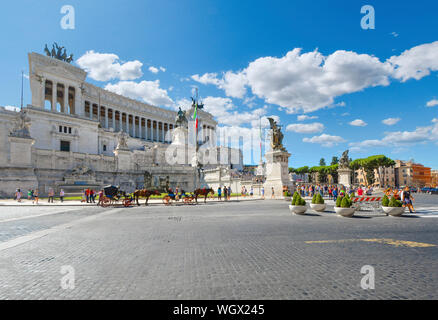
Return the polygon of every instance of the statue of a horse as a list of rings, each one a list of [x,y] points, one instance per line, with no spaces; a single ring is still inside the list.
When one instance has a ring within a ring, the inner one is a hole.
[[[204,196],[204,203],[206,203],[206,200],[208,196],[210,193],[214,194],[214,190],[211,188],[204,188],[200,189],[196,189],[194,192],[194,195],[196,203],[198,203],[197,198],[198,200],[198,196]]]
[[[145,204],[147,207],[149,198],[153,195],[161,195],[161,193],[157,190],[152,190],[142,189],[140,190],[136,190],[133,194],[137,205],[140,206],[139,200],[140,196],[142,198],[146,198]]]

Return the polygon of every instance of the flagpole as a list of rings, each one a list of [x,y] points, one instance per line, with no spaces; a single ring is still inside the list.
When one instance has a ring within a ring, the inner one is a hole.
[[[23,81],[24,75],[24,71],[22,71],[21,84],[21,111],[23,108],[23,85],[24,79]]]

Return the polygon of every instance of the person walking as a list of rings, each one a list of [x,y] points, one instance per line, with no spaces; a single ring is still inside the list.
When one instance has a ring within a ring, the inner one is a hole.
[[[332,192],[333,198],[335,203],[336,203],[338,196],[338,192],[337,188],[334,188]]]
[[[21,189],[17,189],[16,193],[15,194],[15,198],[17,202],[21,202],[21,200],[22,194]]]
[[[60,192],[60,200],[62,204],[64,200],[65,193],[63,189],[61,189]]]
[[[228,195],[228,199],[231,200],[231,186],[229,186],[227,191]]]
[[[48,203],[54,203],[54,190],[51,188],[49,188],[48,195]]]
[[[34,194],[34,200],[36,205],[38,205],[39,201],[39,189],[37,189],[35,190],[33,196]]]
[[[224,200],[227,201],[228,199],[228,191],[226,186],[224,186],[224,191],[223,189],[224,193]]]
[[[99,194],[99,199],[97,205],[98,206],[103,204],[103,200],[104,192],[103,190],[100,190],[98,196]]]
[[[92,189],[90,191],[90,203],[95,203],[95,196],[96,192]]]
[[[86,201],[86,189],[84,189],[82,193],[82,196],[81,203],[85,203]]]
[[[86,196],[86,199],[87,203],[90,203],[90,190],[88,187],[85,192]]]
[[[265,190],[263,186],[262,185],[261,192],[261,196],[264,201],[265,198]]]
[[[273,186],[271,189],[271,199],[274,199],[275,197],[275,191]]]
[[[218,195],[218,201],[222,201],[222,190],[220,186],[219,186],[217,191]]]
[[[408,208],[411,214],[415,212],[415,210],[413,206],[413,201],[415,201],[414,197],[411,195],[410,188],[408,187],[406,187],[402,193],[401,195],[401,199],[403,203],[403,206]]]
[[[28,200],[31,200],[32,196],[31,198],[32,191],[30,188],[27,193],[27,196]]]

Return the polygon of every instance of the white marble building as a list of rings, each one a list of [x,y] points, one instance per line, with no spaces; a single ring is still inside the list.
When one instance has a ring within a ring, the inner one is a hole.
[[[171,144],[177,112],[143,103],[108,91],[86,82],[87,72],[68,63],[36,53],[29,53],[29,75],[33,102],[24,109],[30,124],[29,137],[13,137],[13,132],[17,130],[19,119],[18,113],[0,108],[0,196],[10,196],[18,187],[24,190],[38,188],[42,195],[51,187],[57,189],[64,188],[71,192],[77,192],[87,186],[98,188],[106,184],[119,185],[129,191],[136,188],[142,188],[145,182],[145,173],[150,173],[156,185],[169,178],[171,186],[179,186],[188,190],[194,188],[193,176],[195,171],[190,162],[169,165],[165,158],[166,151]],[[200,134],[198,138],[203,141],[209,140],[214,141],[217,124],[212,115],[198,109]],[[124,153],[123,161],[115,151],[118,141],[118,135],[122,131],[128,135],[128,153]],[[222,164],[229,167],[242,168],[242,156],[240,152],[237,162]],[[193,109],[188,111],[188,118],[193,113]],[[222,148],[211,147],[222,151]]]

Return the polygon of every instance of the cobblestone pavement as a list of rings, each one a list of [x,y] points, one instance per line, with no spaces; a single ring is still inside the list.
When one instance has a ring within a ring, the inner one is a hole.
[[[78,208],[41,216],[11,218],[0,220],[0,299],[438,299],[438,218],[438,197],[421,198],[424,212],[400,218],[387,217],[377,212],[360,212],[356,218],[340,218],[331,212],[320,214],[310,213],[305,216],[292,216],[286,202],[270,200],[203,204],[196,206],[156,206],[122,209]],[[375,290],[361,290],[361,269],[365,264],[375,267]],[[72,266],[75,272],[75,289],[61,289],[61,266]],[[0,207],[0,219],[5,209]]]

